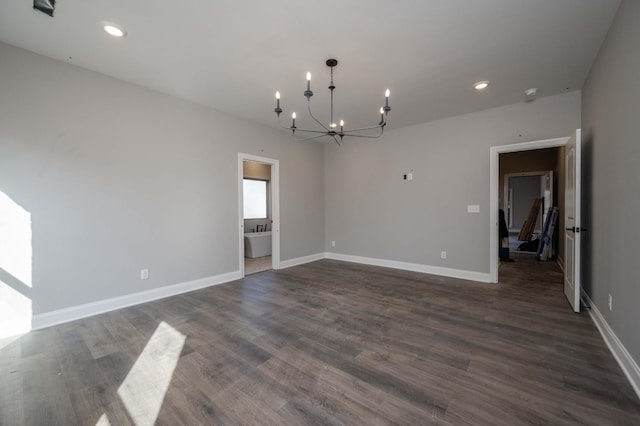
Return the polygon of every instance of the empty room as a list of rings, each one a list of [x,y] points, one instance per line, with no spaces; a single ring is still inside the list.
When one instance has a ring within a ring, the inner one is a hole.
[[[0,2],[0,425],[213,425],[398,424],[469,425],[640,425],[640,267],[636,245],[640,232],[631,222],[640,216],[640,147],[635,126],[640,110],[640,2],[629,0],[552,0],[244,1],[13,0]]]

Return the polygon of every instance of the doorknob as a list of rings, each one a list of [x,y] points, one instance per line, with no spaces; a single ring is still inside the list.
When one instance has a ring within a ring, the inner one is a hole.
[[[582,232],[587,231],[587,229],[579,227],[572,227],[570,228],[564,228],[568,231],[571,231],[575,233],[578,233],[582,231]]]

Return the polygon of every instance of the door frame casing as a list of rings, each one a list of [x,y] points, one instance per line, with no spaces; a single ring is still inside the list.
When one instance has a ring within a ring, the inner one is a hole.
[[[490,270],[489,282],[494,283],[498,283],[498,268],[499,264],[498,249],[499,234],[498,221],[499,199],[499,155],[503,153],[526,151],[565,146],[571,137],[564,137],[558,138],[535,141],[495,146],[490,148],[490,198],[489,202],[490,230],[489,246],[490,260],[489,270]]]
[[[271,173],[271,180],[269,186],[271,198],[272,232],[272,269],[280,269],[280,219],[279,200],[280,196],[279,189],[279,160],[238,152],[238,198],[239,240],[239,269],[241,278],[245,276],[244,259],[244,223],[243,186],[243,181],[244,177],[243,168],[243,162],[248,161],[270,165]]]

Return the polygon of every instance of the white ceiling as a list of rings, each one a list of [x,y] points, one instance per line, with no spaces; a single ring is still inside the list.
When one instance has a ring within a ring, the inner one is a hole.
[[[328,122],[329,69],[324,62],[329,57],[340,61],[334,75],[336,116],[345,119],[349,128],[376,124],[385,88],[392,90],[388,129],[406,126],[525,100],[524,89],[539,87],[539,97],[553,95],[581,88],[619,5],[620,0],[303,0],[58,0],[54,19],[32,8],[32,0],[4,0],[0,2],[0,41],[267,125],[276,126],[274,90],[281,90],[285,122],[294,108],[298,113],[300,127],[309,124],[303,95],[306,71],[312,71],[313,111]],[[129,32],[126,38],[114,39],[101,30],[101,21],[117,22]],[[478,80],[492,81],[486,93],[476,93],[471,85]]]

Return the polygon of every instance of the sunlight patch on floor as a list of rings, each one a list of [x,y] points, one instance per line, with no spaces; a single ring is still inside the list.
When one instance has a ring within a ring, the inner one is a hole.
[[[187,337],[164,322],[161,322],[126,377],[122,384],[118,389],[118,394],[123,402],[129,414],[137,426],[150,425],[154,424],[158,416],[185,341]]]
[[[107,417],[106,413],[102,415],[98,421],[95,426],[111,426],[111,424],[109,420],[108,419],[108,415]]]

